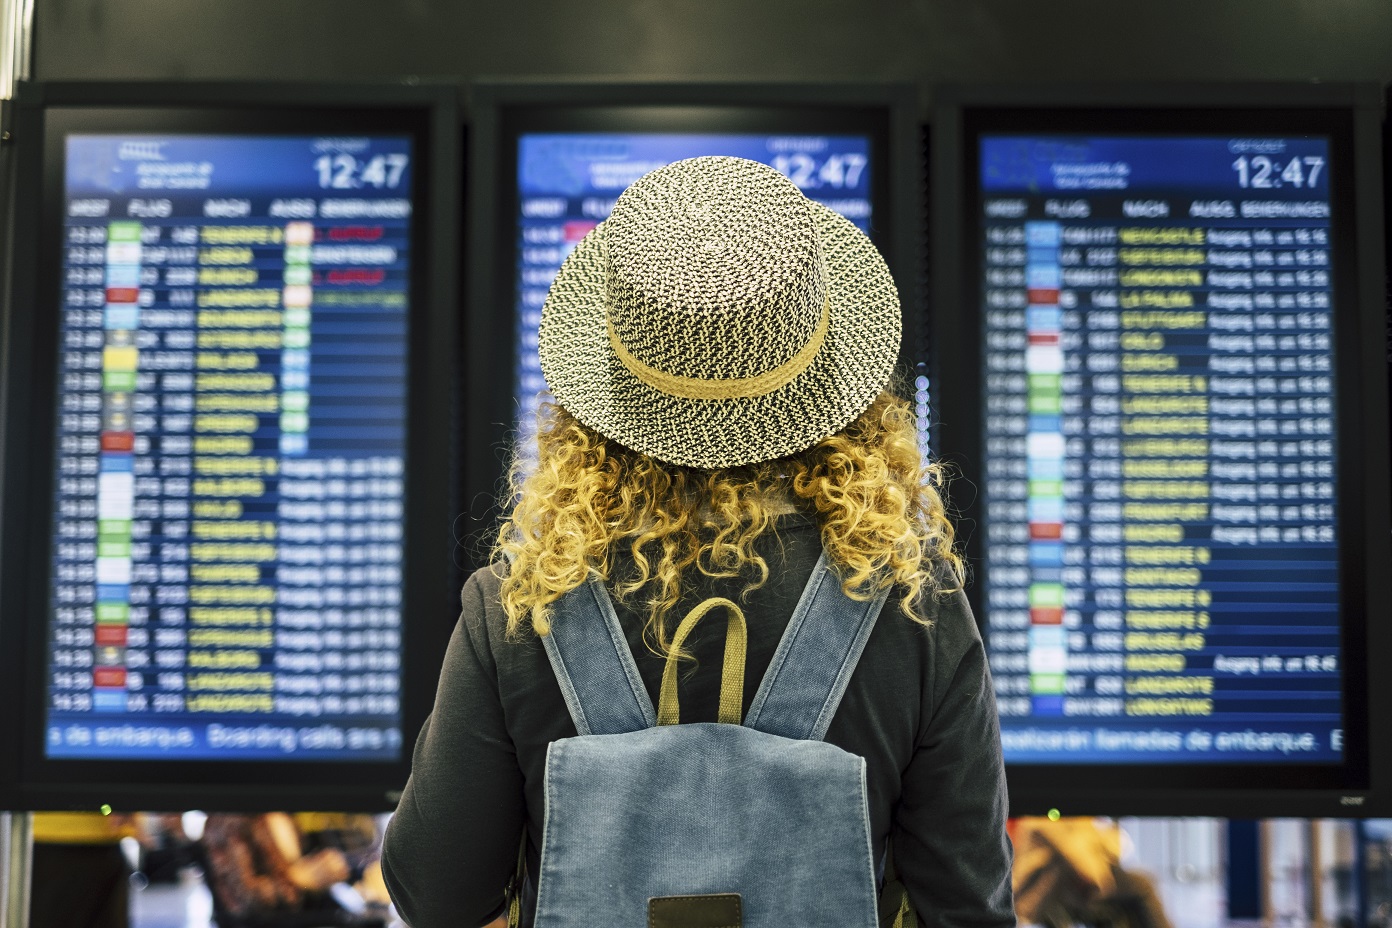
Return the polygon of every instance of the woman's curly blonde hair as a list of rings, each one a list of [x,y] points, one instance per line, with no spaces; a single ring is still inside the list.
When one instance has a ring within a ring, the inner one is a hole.
[[[539,460],[529,473],[516,461],[509,480],[513,505],[500,528],[494,548],[495,563],[511,562],[500,589],[509,635],[550,633],[550,605],[596,571],[623,601],[644,593],[649,617],[644,639],[660,655],[671,650],[666,617],[682,597],[684,575],[693,567],[708,577],[734,578],[751,566],[755,575],[745,592],[766,582],[770,567],[753,545],[791,505],[816,515],[824,548],[839,568],[843,586],[850,595],[869,581],[901,586],[903,613],[927,624],[917,605],[924,593],[943,593],[960,588],[964,572],[940,491],[945,479],[941,466],[922,461],[913,412],[905,401],[886,390],[847,428],[794,455],[757,464],[718,470],[702,470],[664,463],[608,440],[556,405],[544,406],[539,417]],[[635,569],[615,578],[615,552],[627,544]]]

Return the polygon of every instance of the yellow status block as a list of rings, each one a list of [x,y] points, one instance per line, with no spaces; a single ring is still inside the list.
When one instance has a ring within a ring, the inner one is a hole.
[[[133,346],[113,346],[104,348],[103,357],[103,368],[105,372],[134,372],[137,368],[138,350]]]

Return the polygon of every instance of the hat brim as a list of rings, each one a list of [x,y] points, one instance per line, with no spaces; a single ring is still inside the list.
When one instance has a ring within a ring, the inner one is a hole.
[[[555,401],[585,425],[634,450],[669,463],[703,469],[727,468],[770,460],[798,452],[843,429],[870,405],[887,383],[896,362],[901,335],[900,302],[891,274],[872,242],[848,220],[814,201],[812,210],[827,268],[830,306],[829,327],[821,349],[807,369],[778,390],[748,398],[709,400],[675,397],[648,386],[629,371],[613,352],[606,322],[606,266],[603,222],[582,239],[561,267],[544,304],[539,329],[540,366]]]

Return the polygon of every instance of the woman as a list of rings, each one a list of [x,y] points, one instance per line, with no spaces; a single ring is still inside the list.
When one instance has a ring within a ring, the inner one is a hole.
[[[463,612],[447,653],[433,715],[418,738],[411,777],[385,840],[384,875],[402,916],[414,928],[485,923],[504,913],[521,833],[528,874],[543,874],[546,815],[566,799],[546,789],[548,748],[579,733],[575,686],[560,684],[552,666],[578,591],[591,582],[609,600],[642,684],[633,683],[636,702],[677,705],[662,686],[665,670],[681,661],[680,722],[744,721],[823,551],[850,603],[879,602],[824,733],[825,743],[864,759],[865,812],[872,862],[884,862],[887,847],[921,924],[948,926],[1013,926],[1004,783],[994,699],[981,640],[961,590],[962,568],[938,491],[941,472],[921,461],[910,407],[886,390],[901,339],[898,297],[884,262],[864,235],[766,166],[734,158],[697,158],[655,170],[624,191],[608,220],[583,240],[561,269],[543,311],[539,344],[543,371],[557,404],[543,413],[535,471],[515,481],[513,508],[499,536],[494,566],[472,576],[463,590]],[[748,628],[742,698],[729,702],[726,635],[711,621],[679,639],[715,597]],[[518,906],[525,924],[536,902],[533,887]],[[647,797],[618,797],[618,810]],[[762,786],[776,800],[780,782]]]

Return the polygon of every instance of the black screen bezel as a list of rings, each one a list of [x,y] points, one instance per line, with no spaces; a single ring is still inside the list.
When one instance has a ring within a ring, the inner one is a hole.
[[[937,353],[939,410],[948,410],[938,434],[962,475],[955,498],[962,510],[964,547],[975,575],[968,593],[984,632],[984,514],[972,488],[984,482],[983,387],[980,376],[982,327],[980,306],[981,194],[978,181],[979,139],[986,135],[1318,135],[1328,137],[1331,155],[1331,227],[1334,261],[1338,509],[1346,753],[1341,764],[1146,764],[1007,764],[1013,811],[1024,814],[1059,807],[1068,812],[1171,814],[1344,814],[1365,809],[1374,790],[1375,721],[1387,700],[1364,657],[1377,634],[1373,622],[1361,620],[1377,602],[1368,540],[1385,521],[1385,511],[1366,504],[1386,452],[1370,448],[1362,432],[1374,411],[1366,398],[1366,364],[1362,360],[1370,300],[1380,301],[1381,293],[1369,294],[1368,248],[1364,242],[1367,184],[1360,169],[1370,156],[1353,106],[1334,101],[1285,100],[1279,89],[1264,93],[1253,87],[1251,103],[1235,100],[1225,105],[1220,92],[1154,94],[1144,105],[1128,105],[1112,93],[1089,105],[1053,100],[1034,102],[1027,93],[1006,94],[994,105],[985,91],[954,107],[945,117],[956,137],[954,166],[936,165],[935,184],[955,181],[961,191],[949,223],[959,242],[953,257],[935,256],[937,273],[952,276],[950,304],[935,301],[935,330],[950,339],[953,350]],[[949,218],[938,216],[938,229],[947,230]]]
[[[449,542],[454,456],[449,430],[430,427],[440,418],[439,397],[453,395],[454,285],[440,251],[457,249],[457,227],[458,127],[452,89],[268,87],[167,88],[146,86],[88,88],[51,86],[32,88],[20,111],[24,129],[14,227],[39,232],[15,244],[16,284],[11,312],[6,442],[4,599],[8,621],[5,639],[23,645],[7,649],[6,671],[24,678],[5,741],[17,745],[10,778],[11,808],[188,808],[233,809],[326,808],[389,811],[409,772],[411,746],[431,703],[458,582]],[[407,432],[402,614],[402,748],[397,761],[142,760],[138,761],[48,759],[42,753],[47,687],[55,405],[58,395],[58,313],[48,320],[24,307],[60,306],[64,171],[63,140],[69,132],[406,135],[412,139],[414,156]]]
[[[470,354],[471,395],[488,400],[471,408],[468,491],[469,515],[476,527],[491,528],[499,516],[517,411],[514,397],[516,345],[517,147],[519,135],[534,132],[666,132],[725,134],[853,134],[869,136],[871,148],[871,236],[884,255],[899,285],[905,325],[899,368],[909,370],[918,354],[921,290],[921,180],[915,96],[911,88],[895,85],[485,84],[475,89],[471,138],[469,331],[477,336],[480,349]],[[486,540],[479,533],[474,548],[477,564],[486,556]]]

